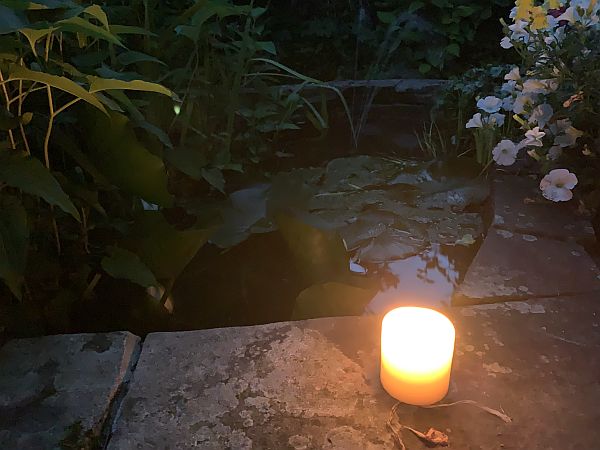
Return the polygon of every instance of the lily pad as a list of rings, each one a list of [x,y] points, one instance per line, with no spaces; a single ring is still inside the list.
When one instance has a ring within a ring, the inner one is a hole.
[[[455,211],[462,211],[471,206],[480,206],[489,196],[489,187],[483,183],[477,182],[443,191],[421,196],[416,200],[416,206],[420,208],[431,209],[451,209]]]
[[[395,260],[404,259],[410,256],[414,256],[424,250],[427,246],[427,242],[415,236],[410,232],[389,228],[375,238],[369,243],[358,251],[358,260],[362,263],[383,263]]]
[[[223,248],[229,248],[238,244],[245,240],[250,234],[258,232],[268,232],[276,229],[275,225],[270,222],[267,218],[267,196],[269,189],[269,185],[265,184],[261,184],[252,187],[234,192],[229,196],[230,204],[223,208],[221,212],[223,220],[223,224],[211,238],[211,243]]]
[[[326,169],[325,178],[321,190],[324,192],[329,192],[354,190],[367,187],[385,185],[387,184],[405,170],[406,163],[401,161],[396,162],[391,160],[365,155],[352,157],[335,159],[329,162]]]
[[[326,283],[314,285],[304,290],[298,295],[292,316],[292,320],[299,320],[320,317],[357,315],[362,315],[365,307],[373,297],[375,295],[375,291],[335,282],[328,282]]]

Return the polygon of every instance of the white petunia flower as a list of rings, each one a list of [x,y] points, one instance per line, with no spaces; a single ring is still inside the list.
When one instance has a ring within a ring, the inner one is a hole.
[[[501,48],[505,49],[509,49],[513,47],[513,45],[509,37],[507,36],[506,36],[501,39],[500,44]]]
[[[527,131],[525,134],[525,145],[528,146],[543,147],[542,139],[546,134],[545,132],[541,131],[539,127],[537,126],[532,129]]]
[[[563,130],[564,134],[557,135],[554,141],[554,145],[557,145],[561,147],[570,147],[576,144],[577,139],[583,136],[584,132],[573,127],[573,126],[569,126]]]
[[[509,166],[513,164],[516,160],[520,146],[516,144],[510,140],[505,139],[500,141],[492,151],[493,158],[496,163],[503,166]]]
[[[566,21],[570,24],[573,24],[577,22],[579,17],[580,17],[576,10],[576,8],[572,6],[571,6],[566,9],[564,13],[557,18],[559,22],[562,21]]]
[[[483,123],[481,113],[477,113],[473,115],[473,116],[466,124],[466,128],[482,128],[484,124]]]
[[[556,79],[547,79],[541,81],[544,83],[545,87],[548,91],[552,92],[557,90],[559,86],[558,80]]]
[[[566,169],[554,169],[547,174],[540,182],[540,188],[545,198],[555,202],[572,200],[573,195],[571,190],[577,185],[578,181],[577,176]]]
[[[543,94],[547,92],[547,87],[544,80],[532,79],[528,79],[523,83],[523,87],[522,92],[525,94]]]
[[[510,112],[513,110],[514,106],[515,99],[511,96],[504,99],[503,100],[502,109],[508,112]]]
[[[522,114],[526,112],[526,109],[530,108],[533,105],[534,101],[532,96],[524,94],[519,94],[514,102],[513,108],[513,112],[517,114]]]
[[[514,66],[504,77],[504,80],[509,81],[519,81],[521,78],[520,74],[520,70],[518,66]]]
[[[501,92],[509,94],[513,94],[516,90],[517,88],[516,81],[512,80],[510,80],[502,84],[501,88]]]
[[[536,123],[539,127],[544,128],[549,121],[552,117],[554,113],[552,106],[549,104],[546,103],[539,105],[533,109],[532,113],[529,119],[529,123]]]
[[[477,106],[478,108],[488,113],[495,113],[499,111],[502,105],[502,100],[494,96],[488,96],[477,101]]]
[[[558,159],[562,154],[562,148],[559,146],[554,145],[548,150],[547,157],[549,160],[554,161]]]
[[[529,41],[529,34],[525,27],[528,26],[528,22],[524,20],[520,20],[511,25],[508,28],[512,31],[511,38],[514,42],[518,40],[528,44]]]
[[[500,113],[493,113],[492,115],[491,113],[489,117],[486,122],[494,126],[498,126],[500,127],[504,125],[505,121],[505,115]]]

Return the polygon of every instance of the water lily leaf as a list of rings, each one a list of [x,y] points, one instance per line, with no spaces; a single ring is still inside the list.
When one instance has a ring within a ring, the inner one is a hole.
[[[162,159],[149,152],[138,140],[132,126],[127,117],[112,110],[109,114],[110,119],[99,114],[90,114],[85,120],[89,145],[87,155],[101,173],[115,185],[132,194],[137,195],[147,201],[165,207],[172,205],[172,198],[167,189],[167,173]]]
[[[158,286],[156,279],[150,270],[140,259],[137,255],[127,250],[112,246],[108,248],[110,255],[103,258],[101,262],[102,268],[110,275],[115,278],[126,279],[143,287]]]
[[[0,277],[7,285],[15,297],[21,300],[29,240],[29,233],[26,212],[19,199],[14,196],[4,195],[0,197],[0,209],[2,212],[0,215]]]
[[[292,316],[292,320],[301,320],[322,317],[362,315],[366,306],[375,294],[375,291],[335,282],[329,282],[321,284],[316,284],[306,289],[299,294],[296,301]]]
[[[266,220],[266,200],[270,185],[263,184],[234,192],[229,197],[230,205],[222,209],[221,214],[223,218],[223,226],[220,227],[211,238],[212,243],[222,248],[229,248],[240,243],[253,233],[274,231],[276,228],[273,224]],[[254,227],[261,222],[260,228]]]
[[[375,238],[384,232],[392,225],[396,222],[397,218],[395,215],[387,212],[373,211],[365,211],[357,216],[353,222],[339,229],[339,234],[344,240],[347,250],[353,250],[357,248],[365,241]],[[334,213],[337,211],[331,211]]]
[[[374,186],[384,185],[393,179],[402,172],[405,168],[406,163],[401,161],[394,161],[366,155],[352,157],[335,159],[329,162],[327,166],[324,183],[320,191],[324,192],[349,191]]]
[[[455,242],[456,245],[469,246],[473,245],[476,241],[471,234],[465,234],[464,236],[456,241]]]
[[[79,212],[75,206],[54,177],[38,159],[31,157],[24,157],[6,152],[0,152],[0,180],[8,185],[19,189],[29,194],[40,197],[50,204],[57,206],[67,213],[73,216],[76,220],[80,220]]]
[[[160,211],[145,211],[139,215],[132,228],[131,236],[126,245],[148,266],[157,279],[162,280],[175,280],[199,250],[208,240],[215,228],[178,230],[168,223]]]
[[[424,250],[427,246],[427,242],[410,232],[388,228],[359,250],[358,255],[358,260],[362,263],[383,263],[395,260],[403,259],[417,254]]]
[[[416,207],[431,209],[451,209],[457,211],[462,211],[470,206],[480,206],[489,196],[489,186],[481,182],[477,182],[461,186],[426,195],[420,196],[416,202]]]
[[[308,282],[320,282],[338,277],[348,273],[348,259],[345,246],[340,236],[334,231],[317,228],[296,217],[285,214],[276,214],[275,220],[284,239],[294,257],[297,269]]]

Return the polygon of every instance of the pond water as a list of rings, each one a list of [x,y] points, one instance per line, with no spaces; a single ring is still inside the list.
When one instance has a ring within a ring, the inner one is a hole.
[[[422,129],[427,109],[421,106],[397,104],[374,109],[357,149],[352,148],[347,129],[338,123],[325,139],[312,140],[282,149],[282,157],[270,167],[270,177],[259,176],[254,184],[245,184],[243,179],[227,201],[208,202],[204,196],[194,196],[184,206],[183,228],[191,226],[197,217],[211,216],[217,210],[222,219],[210,243],[202,247],[177,280],[167,304],[169,312],[159,305],[160,292],[147,293],[140,287],[122,280],[104,277],[93,299],[82,303],[74,314],[80,319],[72,332],[88,332],[127,329],[141,336],[151,332],[249,325],[325,316],[378,314],[399,305],[437,305],[451,303],[453,291],[464,275],[482,240],[489,183],[479,177],[480,167],[470,165],[469,160],[427,161],[415,146],[414,132]]]
[[[382,313],[401,304],[438,305],[451,302],[452,294],[477,250],[483,231],[482,208],[488,196],[488,182],[477,177],[477,169],[460,163],[442,163],[368,155],[356,155],[332,159],[318,166],[295,169],[274,175],[272,183],[254,185],[233,193],[223,215],[223,222],[209,245],[202,249],[186,269],[176,284],[172,296],[172,327],[181,329],[254,324],[326,316]],[[189,209],[203,209],[204,204],[188,204]]]

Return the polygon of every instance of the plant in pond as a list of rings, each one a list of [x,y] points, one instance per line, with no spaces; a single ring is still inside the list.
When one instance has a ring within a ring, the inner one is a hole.
[[[503,129],[497,138],[484,143],[482,150],[499,165],[508,166],[515,162],[520,151],[525,150],[528,157],[533,159],[541,172],[547,174],[541,182],[540,188],[545,198],[554,201],[566,201],[572,198],[572,190],[579,182],[584,186],[586,207],[597,208],[600,198],[596,174],[600,150],[598,121],[600,114],[600,67],[598,51],[600,47],[600,4],[594,0],[586,1],[575,0],[564,2],[548,2],[539,5],[532,1],[520,1],[510,14],[513,22],[510,26],[504,22],[506,35],[500,43],[503,48],[516,50],[522,62],[505,73],[499,96],[480,98],[476,106],[489,118],[483,119],[479,113],[471,119],[467,127],[474,126],[479,129],[483,126],[502,108],[502,122],[506,113],[512,114],[512,122],[517,125],[511,130]],[[577,175],[570,173],[568,169],[576,171]]]

